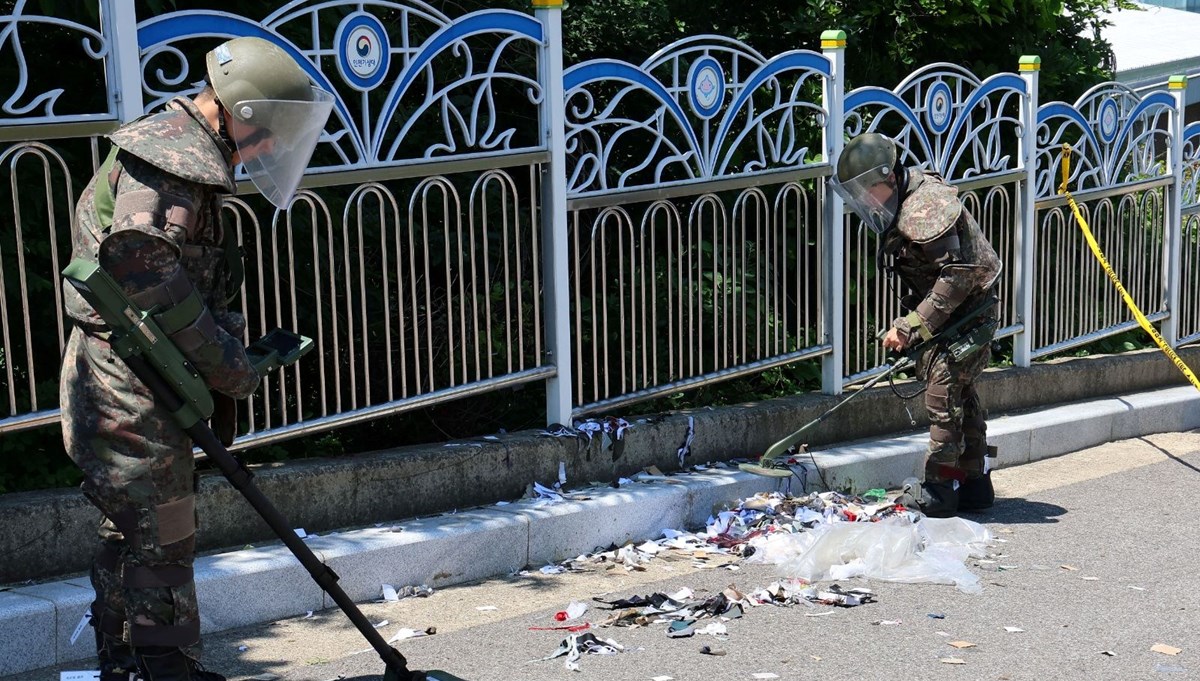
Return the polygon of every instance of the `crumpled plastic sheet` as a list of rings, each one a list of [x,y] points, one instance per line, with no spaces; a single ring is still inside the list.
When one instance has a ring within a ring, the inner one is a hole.
[[[755,549],[747,561],[778,565],[782,575],[812,582],[860,577],[894,582],[951,584],[964,593],[978,593],[983,590],[979,579],[964,563],[969,557],[984,557],[987,544],[993,538],[991,532],[980,524],[961,518],[936,519],[923,517],[915,522],[903,514],[872,522],[847,522],[828,519],[803,532],[776,532],[751,538],[750,545]]]

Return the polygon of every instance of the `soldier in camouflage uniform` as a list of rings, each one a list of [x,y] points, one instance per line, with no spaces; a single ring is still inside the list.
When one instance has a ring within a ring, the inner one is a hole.
[[[236,191],[232,169],[241,161],[254,179],[255,168],[276,171],[273,178],[298,181],[329,111],[330,95],[312,87],[306,74],[283,50],[259,38],[239,38],[221,45],[207,56],[209,86],[193,99],[175,98],[163,111],[128,124],[111,135],[113,153],[80,196],[73,228],[73,257],[99,263],[142,309],[153,310],[160,327],[200,372],[227,414],[226,440],[232,440],[232,401],[250,396],[260,381],[243,348],[244,319],[227,307],[240,282],[230,280],[233,269],[240,278],[240,252],[220,218],[221,200]],[[223,680],[199,666],[200,626],[193,575],[196,526],[192,442],[172,417],[113,351],[105,323],[72,286],[64,286],[66,312],[75,324],[65,355],[60,384],[65,449],[84,474],[83,493],[104,513],[91,578],[97,596],[92,611],[102,681]],[[298,135],[283,136],[279,115],[272,119],[270,107],[289,103],[293,114],[319,99],[323,113],[316,125],[298,173],[279,173],[274,147],[287,141],[291,154]],[[255,180],[266,197],[282,208],[296,187]]]
[[[882,135],[868,132],[849,141],[837,161],[835,188],[869,228],[879,235],[880,262],[890,258],[892,273],[909,292],[900,299],[907,314],[895,320],[883,341],[888,350],[901,351],[955,323],[987,299],[1002,269],[999,259],[976,222],[958,199],[956,190],[935,174],[901,165],[894,141]],[[917,374],[927,382],[926,407],[931,423],[925,479],[920,492],[905,500],[932,516],[951,516],[959,510],[981,510],[993,506],[994,490],[984,461],[990,450],[986,441],[985,413],[974,384],[990,358],[990,344],[982,342],[978,350],[956,360],[942,343],[924,353],[918,360]],[[994,312],[990,309],[966,323],[961,334],[994,321]]]

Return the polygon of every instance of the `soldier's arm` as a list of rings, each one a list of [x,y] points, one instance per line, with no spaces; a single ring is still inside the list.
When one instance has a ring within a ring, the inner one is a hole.
[[[115,201],[112,230],[101,244],[99,254],[100,264],[142,309],[157,308],[156,320],[183,354],[193,363],[211,389],[239,399],[249,396],[258,386],[259,376],[250,363],[241,342],[219,326],[182,266],[177,235],[195,218],[189,197],[139,187],[135,181],[132,190],[119,192]]]
[[[914,311],[896,320],[893,324],[910,343],[918,338],[925,340],[933,337],[946,323],[954,312],[973,292],[974,282],[970,268],[962,266],[958,229],[950,229],[943,235],[931,241],[919,245],[930,262],[940,267],[939,275],[932,288],[920,302]]]

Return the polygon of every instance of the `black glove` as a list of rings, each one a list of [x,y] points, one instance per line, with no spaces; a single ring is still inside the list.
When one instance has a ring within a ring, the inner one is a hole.
[[[238,424],[237,417],[237,400],[221,393],[212,392],[214,410],[210,421],[212,429],[222,444],[227,447],[231,446],[236,436]]]

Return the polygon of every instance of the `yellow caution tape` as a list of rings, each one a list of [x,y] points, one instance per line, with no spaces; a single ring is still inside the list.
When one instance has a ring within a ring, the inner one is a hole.
[[[1139,324],[1151,337],[1159,348],[1185,376],[1193,386],[1200,390],[1200,380],[1166,342],[1141,311],[1122,283],[1098,245],[1096,240],[1080,210],[1067,188],[1068,179],[1070,175],[1070,164],[1071,146],[1064,143],[1062,158],[1062,181],[1058,189],[1058,193],[1065,196],[1092,252],[1099,262],[1107,276],[1116,288]]]

